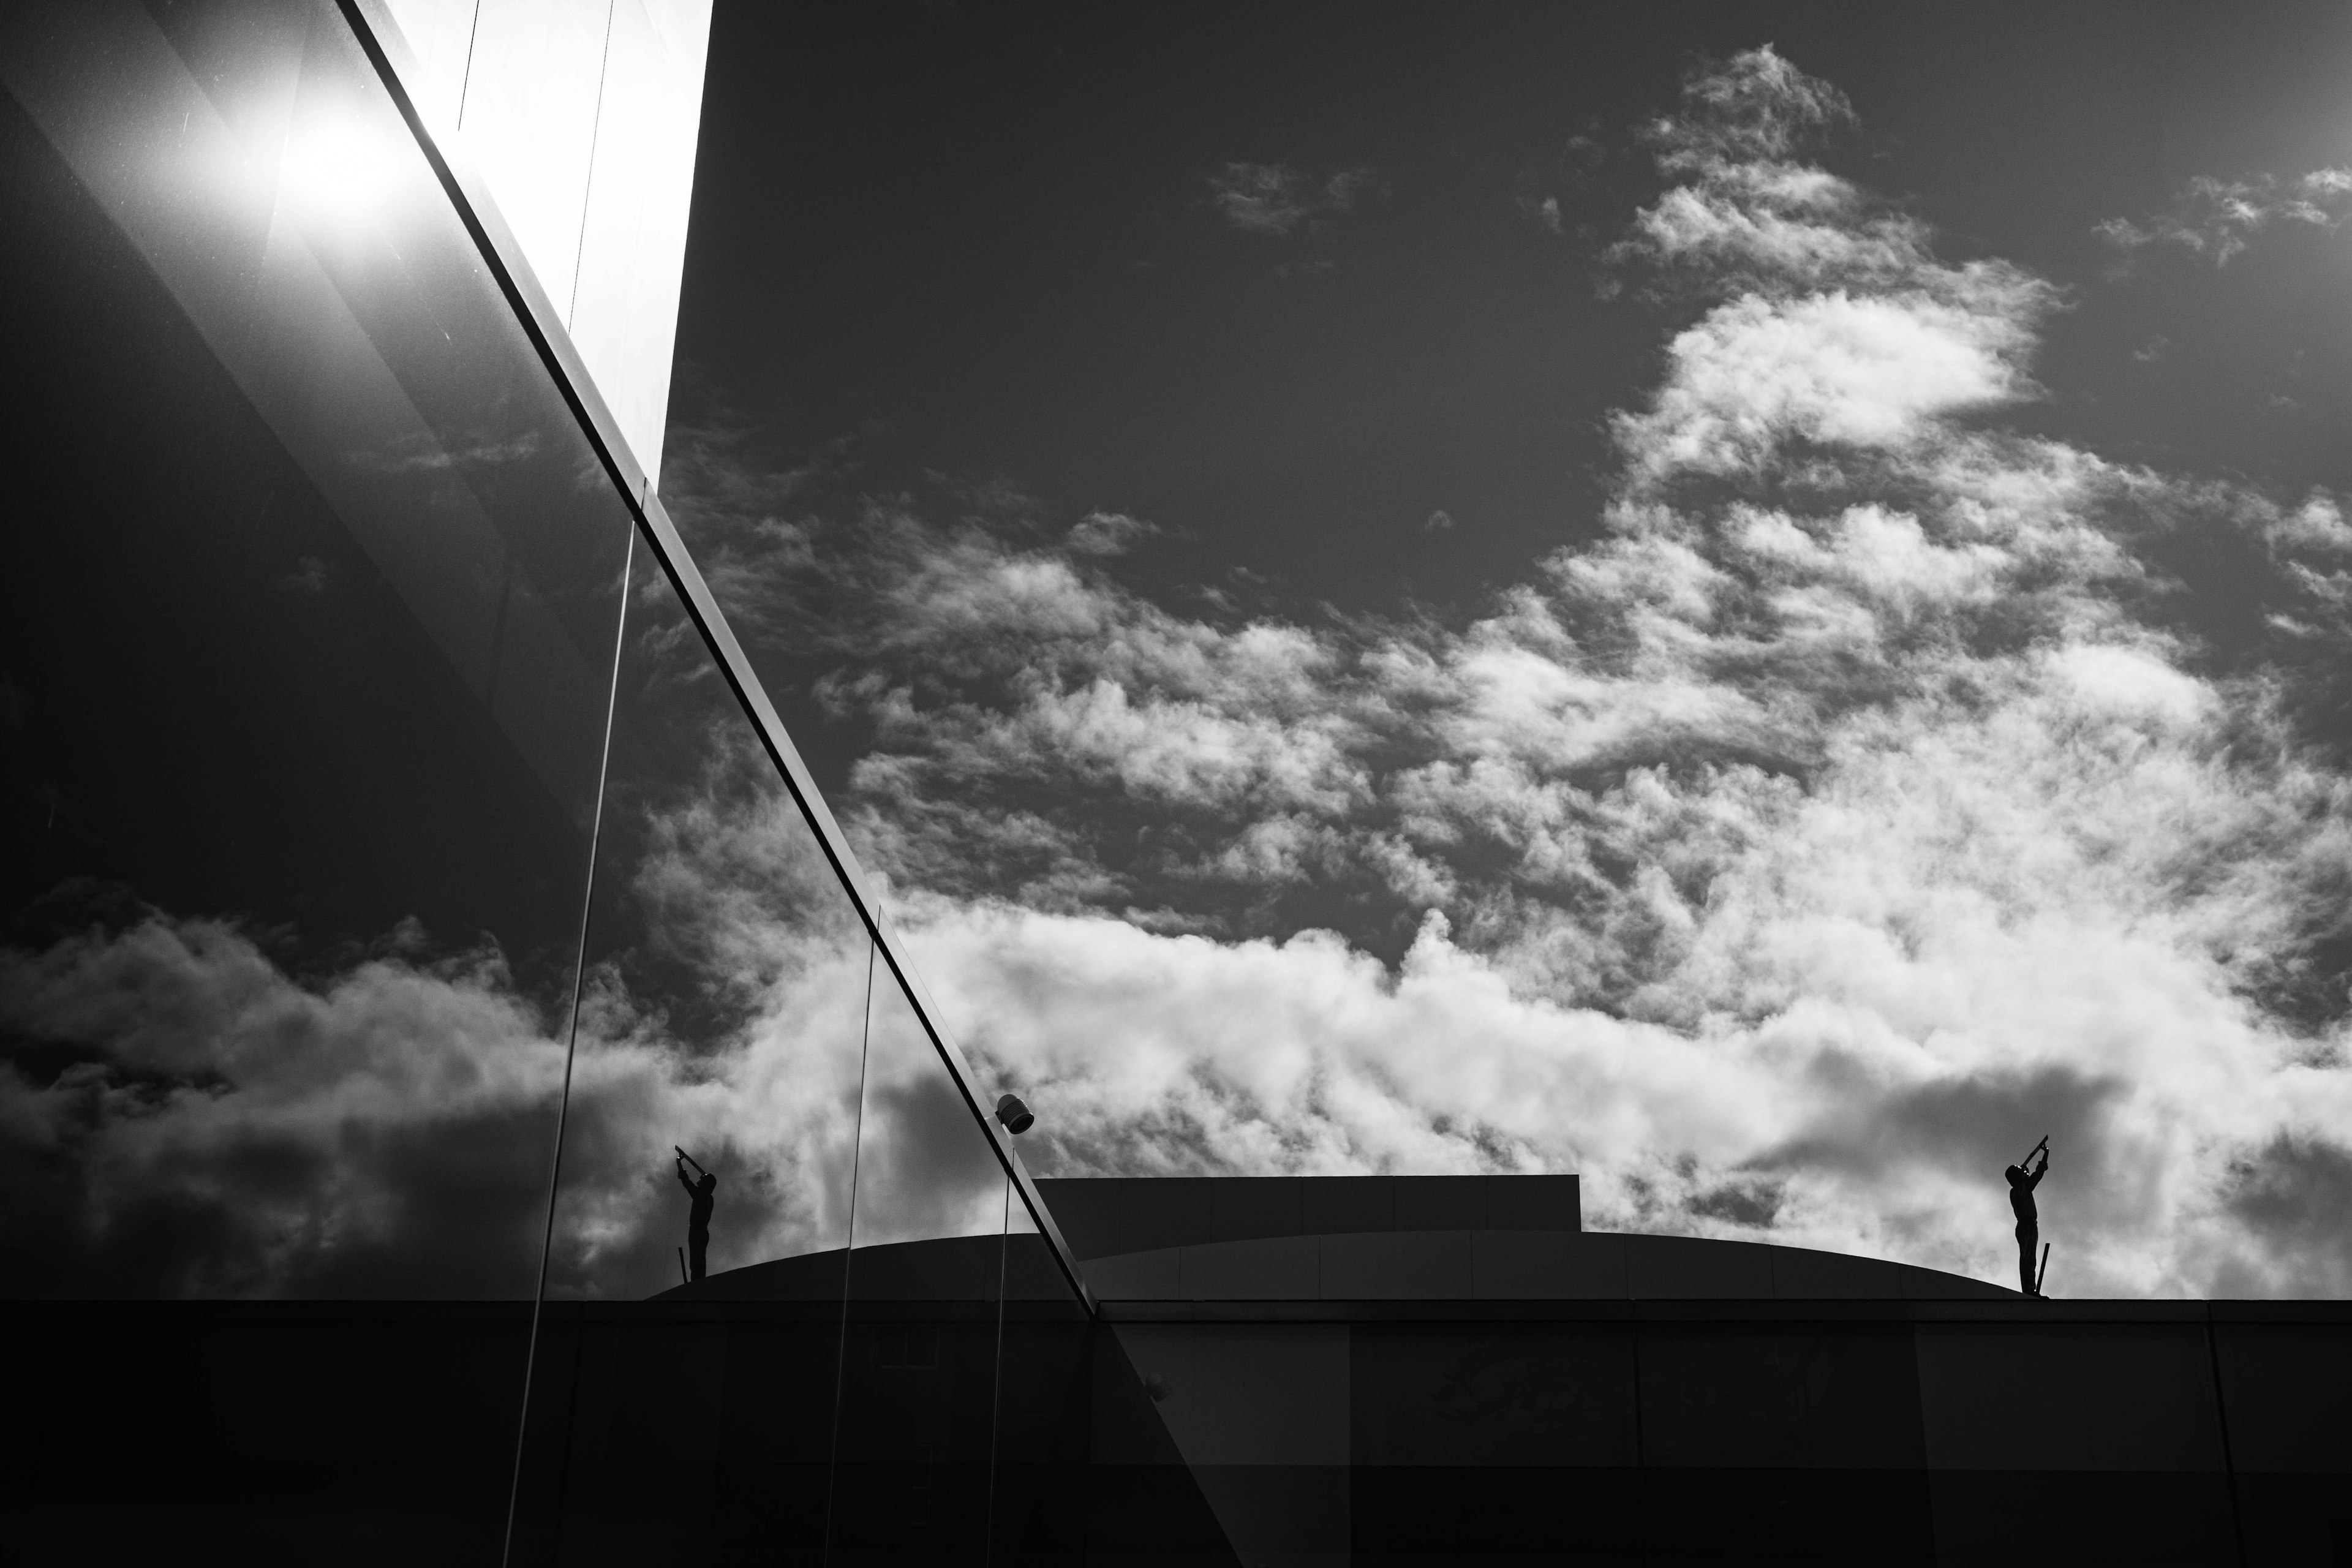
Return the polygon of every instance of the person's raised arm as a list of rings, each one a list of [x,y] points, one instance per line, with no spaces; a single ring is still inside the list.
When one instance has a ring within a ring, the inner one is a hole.
[[[674,1173],[678,1183],[691,1194],[696,1193],[695,1184],[686,1173],[683,1160],[675,1165]]]
[[[2042,1153],[2039,1163],[2031,1173],[2026,1184],[2029,1190],[2038,1185],[2049,1168],[2049,1155],[2046,1149]]]

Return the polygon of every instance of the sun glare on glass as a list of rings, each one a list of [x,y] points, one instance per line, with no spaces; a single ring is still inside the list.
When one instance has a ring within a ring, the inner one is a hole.
[[[302,118],[295,127],[286,153],[284,191],[290,204],[306,217],[348,230],[380,220],[384,207],[402,183],[404,158],[415,156],[415,148],[399,124],[363,115],[352,107],[338,105],[320,109]]]

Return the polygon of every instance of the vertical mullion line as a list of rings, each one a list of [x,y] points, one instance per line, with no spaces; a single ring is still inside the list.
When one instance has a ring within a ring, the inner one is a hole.
[[[2204,1329],[2215,1403],[2215,1410],[2227,1482],[2237,1563],[2242,1566],[2247,1563],[2238,1481],[2218,1353],[2218,1331],[2213,1318],[2212,1302],[2207,1301],[2204,1310]]]
[[[461,132],[470,89],[470,75],[478,33],[481,0],[476,0],[469,26],[467,51],[461,79],[460,94],[456,115],[455,129]]]
[[[844,1250],[844,1273],[836,1350],[836,1381],[827,1471],[827,1502],[821,1563],[828,1563],[837,1484],[837,1472],[842,1397],[845,1376],[846,1317],[855,1245],[859,1157],[862,1147],[862,1117],[870,1047],[870,1025],[877,942],[869,931],[866,1003],[861,1033],[861,1055],[857,1105],[854,1122],[848,1234]]]
[[[1000,1272],[997,1297],[996,1339],[993,1368],[988,1489],[983,1543],[983,1567],[992,1562],[994,1505],[997,1488],[998,1452],[1001,1415],[1006,1287],[1008,1272],[1010,1201],[1014,1184],[1009,1173],[1004,1179],[1004,1205],[1000,1232]]]
[[[601,132],[601,106],[609,72],[609,55],[611,36],[617,0],[608,0],[607,22],[600,63],[598,95],[592,121],[588,174],[583,185],[583,212],[571,289],[565,315],[565,327],[569,331],[574,325],[580,274],[584,263],[584,247],[593,188],[593,174]]]
[[[635,527],[633,521],[628,533],[600,761],[577,944],[564,1067],[541,1258],[535,1286],[509,1499],[500,1559],[501,1568],[509,1565],[528,1427],[528,1414],[550,1262],[563,1150],[584,983],[585,953],[593,900],[603,818],[607,794],[612,734],[625,636],[628,605],[633,588]]]

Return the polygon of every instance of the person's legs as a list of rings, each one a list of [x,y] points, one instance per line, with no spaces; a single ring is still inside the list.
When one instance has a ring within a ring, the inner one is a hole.
[[[2035,1263],[2038,1237],[2038,1225],[2031,1221],[2020,1223],[2015,1230],[2020,1250],[2021,1290],[2030,1296],[2036,1294]]]
[[[691,1280],[699,1281],[705,1278],[708,1233],[700,1230],[689,1231],[688,1248],[689,1274]]]

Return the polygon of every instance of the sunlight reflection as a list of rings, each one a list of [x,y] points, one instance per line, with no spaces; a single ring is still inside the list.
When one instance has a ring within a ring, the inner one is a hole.
[[[283,188],[288,205],[301,218],[346,233],[379,223],[384,208],[400,186],[416,148],[404,127],[383,116],[364,114],[354,105],[336,103],[322,106],[301,117],[291,130],[285,157]]]

